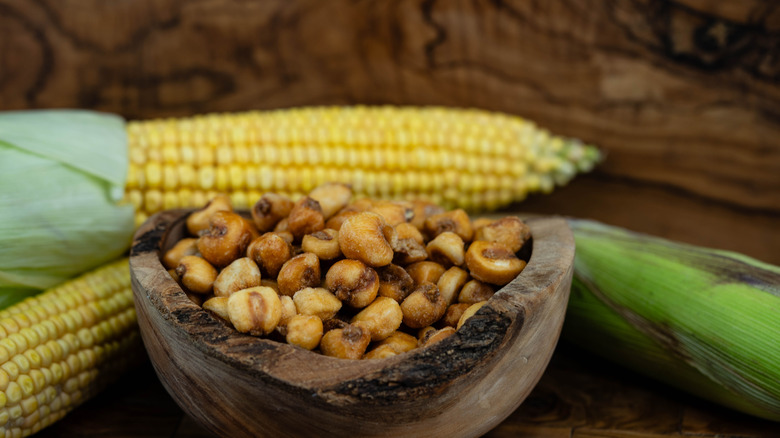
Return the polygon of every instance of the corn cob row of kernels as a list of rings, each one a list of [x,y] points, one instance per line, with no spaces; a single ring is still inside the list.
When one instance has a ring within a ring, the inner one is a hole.
[[[326,182],[333,181],[349,183],[357,195],[395,199],[426,199],[448,208],[464,208],[471,211],[494,209],[525,198],[528,193],[539,191],[546,193],[570,180],[577,172],[589,170],[598,159],[598,150],[575,140],[554,136],[519,117],[485,111],[432,107],[357,107],[315,107],[230,114],[213,114],[190,118],[132,122],[128,124],[130,164],[127,185],[127,199],[136,207],[138,224],[155,212],[171,208],[201,206],[218,193],[228,193],[237,208],[247,208],[265,192],[272,191],[295,198]]]
[[[0,437],[18,437],[30,435],[49,425],[86,400],[123,372],[138,355],[130,354],[141,346],[133,304],[127,259],[122,259],[37,295],[0,312]]]

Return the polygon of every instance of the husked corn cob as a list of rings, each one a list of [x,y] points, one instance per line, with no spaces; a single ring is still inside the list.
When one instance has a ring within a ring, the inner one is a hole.
[[[14,305],[0,312],[0,437],[18,437],[31,435],[62,417],[123,372],[139,354],[134,354],[132,350],[141,348],[131,290],[128,262],[126,258],[104,266]]]
[[[265,192],[273,191],[296,197],[327,181],[349,182],[357,195],[398,199],[427,199],[448,208],[460,207],[469,210],[490,210],[522,199],[530,192],[550,192],[556,184],[563,185],[578,172],[589,170],[598,159],[598,150],[577,140],[554,136],[519,117],[485,111],[432,107],[357,107],[316,107],[230,114],[215,114],[189,118],[130,122],[127,127],[130,159],[126,196],[135,206],[137,225],[153,213],[168,208],[201,206],[218,193],[229,193],[236,208],[247,208]]]

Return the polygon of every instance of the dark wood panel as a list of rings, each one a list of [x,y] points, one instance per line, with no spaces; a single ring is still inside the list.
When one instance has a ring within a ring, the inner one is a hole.
[[[759,1],[670,0],[444,1],[316,1],[153,0],[108,2],[97,0],[0,0],[0,109],[79,107],[115,112],[130,118],[191,115],[195,113],[324,104],[435,104],[477,107],[523,115],[554,131],[601,145],[608,155],[593,180],[573,182],[580,188],[554,199],[530,202],[527,208],[590,216],[678,239],[740,251],[780,265],[777,249],[780,203],[780,3]],[[644,205],[633,198],[650,192],[652,197]],[[657,214],[644,214],[672,198]]]

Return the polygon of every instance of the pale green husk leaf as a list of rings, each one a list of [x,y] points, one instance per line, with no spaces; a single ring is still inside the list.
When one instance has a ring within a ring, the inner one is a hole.
[[[127,169],[127,142],[124,121],[117,116],[85,111],[63,110],[0,112],[0,249],[0,291],[6,288],[41,289],[51,287],[73,276],[116,258],[128,249],[133,231],[133,210],[131,205],[120,205]]]
[[[780,416],[780,268],[738,254],[677,243],[589,221],[571,220],[576,240],[575,276],[564,332],[565,337],[584,347],[645,374],[705,398],[753,415],[778,421]]]

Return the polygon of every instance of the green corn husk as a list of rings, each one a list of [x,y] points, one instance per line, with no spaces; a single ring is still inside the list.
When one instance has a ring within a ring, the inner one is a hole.
[[[38,111],[0,112],[0,296],[15,300],[60,283],[73,276],[116,258],[128,249],[133,230],[133,208],[129,205],[117,205],[123,194],[128,162],[125,122],[116,116],[85,111],[49,110]]]
[[[577,246],[573,286],[563,331],[564,338],[600,355],[646,375],[709,400],[752,415],[780,422],[780,268],[734,253],[677,243],[586,220],[570,220]]]

